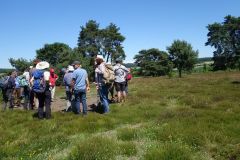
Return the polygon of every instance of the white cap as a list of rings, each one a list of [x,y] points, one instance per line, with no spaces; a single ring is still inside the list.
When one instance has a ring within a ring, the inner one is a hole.
[[[103,56],[101,55],[97,55],[96,59],[100,59],[104,60]]]
[[[74,71],[74,67],[70,65],[68,67],[68,71]]]

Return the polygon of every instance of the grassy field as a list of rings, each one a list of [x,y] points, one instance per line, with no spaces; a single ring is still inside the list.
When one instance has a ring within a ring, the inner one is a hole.
[[[214,159],[219,160],[235,160],[240,159],[240,72],[215,72],[217,73],[194,74],[186,76],[180,79],[176,78],[170,79],[166,77],[156,78],[138,78],[133,80],[130,85],[130,93],[128,101],[124,104],[112,104],[110,114],[102,115],[95,113],[91,113],[86,117],[77,116],[71,113],[54,113],[54,118],[50,120],[39,120],[32,117],[33,112],[15,111],[0,112],[0,159],[37,159],[41,160],[46,159],[87,159],[120,159],[173,160],[210,160]]]

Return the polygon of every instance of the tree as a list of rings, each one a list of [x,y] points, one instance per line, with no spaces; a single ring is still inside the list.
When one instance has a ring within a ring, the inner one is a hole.
[[[10,58],[9,61],[11,65],[19,71],[22,72],[24,72],[25,69],[28,69],[31,64],[31,61],[25,60],[27,59],[20,58],[16,59]]]
[[[124,59],[126,56],[124,52],[122,44],[125,39],[125,37],[121,35],[120,30],[121,29],[114,24],[112,22],[111,24],[101,31],[102,42],[102,46],[103,56],[106,57],[106,62],[113,62],[116,58],[120,58]]]
[[[206,27],[209,31],[207,35],[208,36],[208,40],[205,44],[215,48],[215,50],[213,53],[213,62],[214,60],[213,69],[216,70],[224,70],[228,68],[239,68],[240,70],[240,17],[234,17],[229,15],[224,18],[224,22],[222,23],[216,23],[210,24]]]
[[[78,47],[80,51],[85,55],[83,56],[88,56],[93,57],[100,53],[101,43],[101,37],[99,28],[99,24],[95,21],[94,20],[90,20],[86,23],[85,27],[83,26],[81,26],[81,30],[79,34],[78,43]]]
[[[134,60],[135,58],[135,62],[140,68],[141,66],[141,71],[140,73],[145,76],[160,76],[169,74],[172,70],[172,64],[167,53],[163,51],[158,50],[158,49],[153,48],[148,50],[143,50],[139,51],[139,54],[135,55]]]
[[[54,43],[52,44],[45,44],[43,48],[37,50],[36,53],[37,53],[36,58],[42,60],[42,61],[46,61],[50,63],[51,65],[55,67],[59,64],[65,63],[69,63],[70,59],[70,57],[72,50],[67,44],[61,43]]]
[[[81,26],[81,30],[79,34],[78,43],[78,47],[81,53],[85,56],[94,57],[99,54],[103,55],[107,62],[115,60],[115,59],[120,57],[124,59],[126,56],[124,52],[122,44],[125,39],[125,37],[121,35],[119,27],[112,23],[104,29],[99,29],[99,25],[96,21],[92,20],[91,20],[87,22],[85,26]]]
[[[182,71],[190,71],[194,68],[194,64],[196,64],[198,55],[198,51],[194,51],[191,45],[185,41],[175,40],[171,46],[169,47],[167,47],[168,53],[169,51],[171,61],[174,63],[174,67],[176,67],[177,68],[179,73],[179,77],[182,77]]]

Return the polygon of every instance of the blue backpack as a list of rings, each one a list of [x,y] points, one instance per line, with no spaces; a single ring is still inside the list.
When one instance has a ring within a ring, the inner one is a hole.
[[[46,89],[46,83],[44,79],[44,71],[40,70],[35,70],[32,75],[34,77],[33,84],[32,88],[34,92],[39,93],[44,93]]]

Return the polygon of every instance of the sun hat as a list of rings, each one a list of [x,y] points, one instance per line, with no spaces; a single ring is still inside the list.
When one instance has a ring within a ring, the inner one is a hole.
[[[74,67],[70,65],[68,67],[68,71],[74,71]]]
[[[96,59],[102,59],[103,60],[104,59],[102,55],[97,55]]]
[[[36,70],[37,69],[41,70],[49,68],[49,66],[50,66],[48,62],[44,61],[41,61],[43,62],[39,62],[36,66]]]

